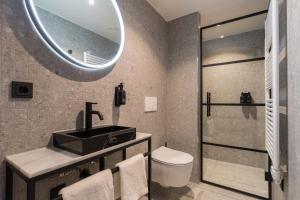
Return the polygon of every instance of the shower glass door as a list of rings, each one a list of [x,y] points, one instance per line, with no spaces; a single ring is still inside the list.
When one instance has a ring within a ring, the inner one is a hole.
[[[267,152],[265,148],[265,122],[264,117],[265,109],[264,104],[265,100],[264,87],[265,73],[264,66],[264,21],[266,17],[266,11],[261,12],[205,27],[201,28],[201,50],[202,54],[201,75],[201,102],[202,106],[201,113],[201,135],[202,169],[201,178],[203,182],[238,192],[261,199],[271,199],[271,188],[268,180],[269,174],[269,160]]]

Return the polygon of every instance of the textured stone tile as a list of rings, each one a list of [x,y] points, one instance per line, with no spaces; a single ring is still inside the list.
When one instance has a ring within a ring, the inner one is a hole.
[[[265,117],[264,115],[265,111],[265,107],[246,107],[232,106],[234,107],[226,106],[212,106],[211,111],[211,116],[207,118],[206,107],[204,105],[203,120],[203,134],[204,138],[202,139],[206,142],[209,142],[228,145],[235,146],[258,149],[265,150]]]
[[[221,147],[217,147],[208,145],[204,145],[203,149],[203,153],[205,158],[209,158],[217,160],[222,161],[233,163],[249,166],[261,168],[266,170],[267,171],[268,162],[268,158],[266,154],[252,152],[226,148]]]
[[[163,145],[166,139],[165,132],[165,121],[166,115],[165,102],[168,57],[167,24],[152,8],[146,1],[137,1],[133,0],[119,1],[126,28],[126,43],[124,52],[120,60],[112,71],[105,78],[96,73],[86,73],[68,66],[55,57],[42,43],[32,28],[24,12],[23,5],[19,0],[0,0],[0,89],[1,93],[0,104],[1,108],[0,113],[0,158],[2,163],[4,155],[30,150],[44,146],[51,142],[51,135],[53,131],[80,128],[84,127],[84,110],[86,101],[94,101],[100,103],[94,108],[103,112],[105,120],[100,122],[95,116],[93,125],[116,124],[135,127],[140,131],[153,132],[153,149]],[[10,98],[10,83],[13,80],[34,82],[34,98],[30,100],[18,100]],[[124,82],[128,97],[127,105],[116,109],[113,104],[114,94],[114,87],[120,83]],[[158,103],[159,111],[151,114],[144,113],[144,96],[158,96]],[[44,200],[48,196],[49,188],[65,180],[54,179],[40,185],[37,192],[39,199]],[[4,200],[4,173],[1,167],[0,174],[0,200]],[[128,151],[131,156],[140,151],[146,151],[145,146],[139,146]],[[112,161],[116,161],[113,156]],[[20,192],[20,196],[25,195]]]
[[[203,88],[204,92],[203,98],[203,102],[206,102],[206,92],[211,92],[211,99],[212,103],[240,103],[240,96],[241,92],[251,92],[253,102],[258,103],[265,103],[264,80],[264,70],[264,61],[256,61],[254,62],[240,63],[236,64],[226,65],[214,67],[208,67],[203,69]]]
[[[299,186],[300,188],[300,181],[299,177],[300,169],[300,156],[299,152],[300,148],[300,140],[299,127],[300,111],[299,113],[300,103],[299,99],[300,97],[300,89],[299,85],[300,79],[300,70],[299,66],[300,62],[299,51],[299,32],[300,28],[299,26],[300,22],[299,13],[300,5],[300,1],[295,0],[287,1],[287,29],[288,65],[288,161],[289,159],[288,167],[289,165],[288,174],[288,185],[287,192],[284,194],[287,195],[289,200],[295,200],[299,199],[300,193]]]
[[[264,57],[264,29],[253,31],[234,35],[226,37],[222,39],[216,39],[203,42],[203,64],[209,64],[226,62],[236,60],[248,59],[260,57]],[[203,37],[208,37],[207,35],[214,31],[219,32],[218,27],[211,27],[213,28],[203,30]],[[243,21],[239,21],[245,24],[249,22]],[[237,24],[237,26],[242,26],[242,24]]]
[[[226,190],[215,187],[205,184],[198,184],[190,182],[187,187],[177,188],[164,188],[162,187],[158,184],[154,183],[153,186],[153,200],[258,200],[254,198],[253,198],[243,195]]]
[[[168,69],[167,94],[166,98],[167,100],[167,123],[166,127],[168,146],[172,148],[192,154],[194,158],[194,163],[192,177],[192,181],[199,182],[200,172],[199,168],[200,158],[199,141],[198,136],[199,132],[198,97],[198,76],[199,68],[197,58],[198,60],[199,32],[198,26],[200,22],[200,17],[199,13],[195,13],[169,22],[168,26],[169,30],[169,59],[170,63]]]
[[[288,165],[289,161],[289,136],[288,122],[289,120],[288,116],[288,112],[286,113],[280,113],[280,117],[279,121],[280,125],[280,147],[281,153],[280,157],[282,165]],[[288,58],[286,57],[280,62],[279,69],[279,93],[280,99],[279,97],[280,103],[279,101],[280,106],[286,107],[287,111],[289,103],[288,100],[288,90],[289,80],[288,71],[291,69],[288,69]],[[279,0],[279,29],[280,51],[284,51],[288,48],[287,43],[287,0]],[[289,173],[284,175],[284,190],[282,191],[280,187],[273,183],[272,190],[274,200],[283,200],[288,199],[289,177]],[[292,120],[294,118],[289,118]]]
[[[82,111],[86,101],[95,101],[100,104],[94,108],[103,112],[105,120],[101,122],[95,119],[93,125],[108,124],[117,124],[136,127],[140,131],[153,133],[153,149],[163,145],[165,141],[169,141],[169,146],[190,153],[195,157],[193,176],[193,181],[199,181],[199,176],[198,105],[198,56],[199,36],[198,32],[199,14],[194,14],[172,22],[168,25],[151,7],[146,1],[128,0],[124,1],[118,0],[125,22],[126,30],[126,40],[125,49],[120,60],[111,73],[104,77],[96,73],[86,73],[68,66],[55,57],[42,43],[32,29],[26,17],[20,0],[0,0],[0,83],[1,95],[0,102],[1,108],[0,113],[0,132],[1,162],[5,155],[33,149],[48,144],[53,131],[74,128],[82,128],[84,119]],[[12,80],[29,81],[34,82],[34,99],[27,101],[11,99],[9,93],[10,89],[9,85]],[[220,193],[210,195],[195,188],[178,190],[164,191],[156,198],[163,199],[164,194],[170,199],[205,199],[222,197]],[[113,106],[114,88],[119,82],[124,82],[128,98],[127,105],[118,109]],[[45,200],[50,188],[63,181],[71,183],[74,179],[64,179],[55,178],[39,185],[37,193],[41,200]],[[144,113],[144,96],[158,96],[158,113]],[[4,200],[4,173],[2,164],[0,168],[0,200]],[[129,156],[146,149],[145,144],[129,149]],[[118,161],[117,155],[107,159],[112,163]],[[24,192],[20,186],[20,195]]]
[[[206,106],[203,106],[203,138],[205,142],[215,143],[241,147],[265,150],[265,130],[264,107],[247,107],[211,106],[211,116],[207,117]],[[206,103],[207,99],[207,92],[211,92],[211,103],[240,103],[240,98],[241,92],[251,92],[252,99],[254,103],[265,103],[264,81],[265,77],[264,61],[250,62],[203,68],[203,94],[202,101]],[[264,30],[258,30],[239,34],[219,39],[210,40],[203,43],[203,63],[206,64],[225,62],[236,60],[263,57],[264,53]],[[210,146],[204,146],[204,153],[205,157],[212,158],[217,160],[241,164],[263,168],[265,168],[267,159],[265,155],[249,152]],[[211,31],[214,31],[217,27],[205,30],[203,34],[207,34]]]

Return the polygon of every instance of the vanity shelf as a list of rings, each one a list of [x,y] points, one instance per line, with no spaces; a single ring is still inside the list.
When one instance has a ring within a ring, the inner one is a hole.
[[[6,165],[6,200],[13,200],[13,173],[15,173],[25,181],[27,185],[27,200],[35,200],[35,194],[36,182],[50,177],[54,175],[59,174],[77,167],[83,164],[99,159],[99,171],[104,170],[105,168],[105,164],[104,157],[119,151],[123,151],[123,160],[126,160],[126,149],[130,147],[144,142],[148,142],[148,151],[144,155],[148,156],[148,187],[149,189],[148,198],[151,199],[151,180],[152,182],[151,167],[151,134],[136,132],[136,139],[114,146],[83,156],[71,153],[67,151],[55,148],[43,148],[5,157]],[[115,168],[111,172],[115,172],[119,170]]]

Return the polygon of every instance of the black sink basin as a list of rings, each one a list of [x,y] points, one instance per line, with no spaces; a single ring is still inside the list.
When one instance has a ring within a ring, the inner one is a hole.
[[[118,144],[126,142],[131,140],[136,139],[136,129],[134,128],[118,126],[104,126],[102,127],[96,127],[90,130],[80,130],[68,131],[53,133],[53,143],[55,147],[61,148],[80,155],[84,155],[98,151]]]

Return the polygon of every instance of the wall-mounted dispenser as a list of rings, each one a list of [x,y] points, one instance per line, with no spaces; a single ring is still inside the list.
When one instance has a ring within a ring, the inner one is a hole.
[[[240,103],[243,104],[251,104],[252,102],[252,97],[250,92],[245,92],[247,93],[242,92],[240,98]]]
[[[125,105],[126,103],[126,90],[125,92],[123,83],[121,83],[116,87],[115,88],[115,105],[116,107],[120,107],[121,105]]]

